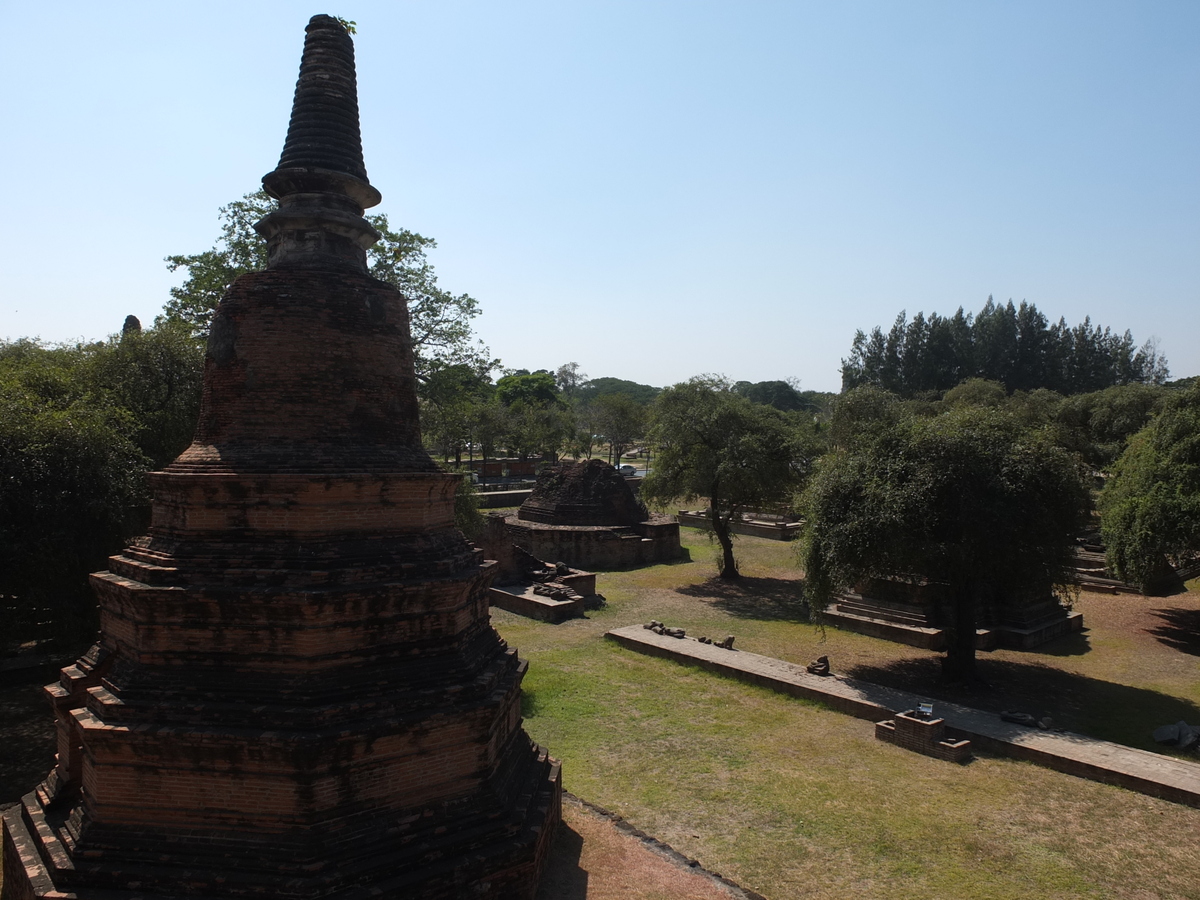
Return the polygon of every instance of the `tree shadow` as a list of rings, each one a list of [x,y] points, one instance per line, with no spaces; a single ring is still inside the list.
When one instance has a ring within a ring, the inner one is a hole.
[[[941,683],[941,656],[931,656],[902,659],[879,665],[858,665],[844,674],[873,683],[997,713],[1011,709],[1030,713],[1039,719],[1049,715],[1055,727],[1159,753],[1171,750],[1153,741],[1152,730],[1158,726],[1183,720],[1200,725],[1200,706],[1191,701],[1147,689],[1105,681],[1036,663],[980,656],[977,661],[978,673],[984,684],[966,686]]]
[[[743,577],[729,581],[715,576],[702,583],[676,588],[677,593],[709,602],[715,607],[739,618],[801,622],[809,621],[808,607],[803,598],[803,582],[799,580],[761,577]]]
[[[45,778],[54,764],[56,734],[54,717],[42,693],[41,687],[36,685],[13,685],[0,688],[0,763],[0,803],[18,800]]]
[[[1176,650],[1191,655],[1200,656],[1200,609],[1164,608],[1149,612],[1164,623],[1146,631],[1160,642]]]
[[[547,858],[536,900],[587,900],[589,873],[579,865],[584,841],[581,835],[564,822],[560,822]]]
[[[1041,655],[1058,657],[1077,656],[1084,655],[1092,650],[1087,628],[1081,630],[1063,635],[1037,647],[1035,652]]]

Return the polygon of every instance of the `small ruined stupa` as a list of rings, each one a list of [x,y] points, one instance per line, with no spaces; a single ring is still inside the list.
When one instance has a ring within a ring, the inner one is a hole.
[[[560,770],[520,727],[520,684],[526,666],[489,625],[487,591],[493,569],[453,525],[456,476],[442,474],[421,447],[407,305],[396,289],[369,276],[364,251],[379,237],[362,216],[381,196],[367,181],[360,144],[352,40],[337,19],[318,15],[309,22],[289,132],[279,165],[262,182],[280,206],[256,226],[269,242],[269,267],[236,280],[215,313],[205,363],[202,408],[194,442],[172,465],[151,475],[152,525],[93,580],[101,611],[101,640],[48,690],[58,715],[58,757],[47,780],[4,820],[4,898],[386,898],[531,897],[559,814]]]
[[[533,491],[516,513],[504,517],[505,530],[512,543],[539,559],[559,562],[582,569],[612,569],[639,566],[677,559],[683,555],[677,523],[664,516],[651,514],[634,494],[623,476],[601,459],[577,462],[560,462],[543,470]]]
[[[645,506],[634,494],[620,473],[599,458],[580,462],[561,462],[547,468],[539,477],[531,493],[518,510],[519,520],[554,525],[634,526],[648,519],[649,514]]]

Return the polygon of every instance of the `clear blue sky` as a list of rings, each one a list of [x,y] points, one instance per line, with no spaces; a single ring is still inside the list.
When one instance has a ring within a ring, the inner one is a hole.
[[[118,330],[126,313],[151,322],[178,276],[165,271],[163,256],[210,248],[218,235],[217,207],[256,188],[282,149],[306,20],[317,11],[354,19],[366,166],[392,222],[438,239],[434,260],[443,286],[480,299],[479,334],[508,367],[549,368],[574,360],[588,373],[664,385],[707,371],[753,381],[797,376],[805,389],[834,390],[855,329],[889,324],[897,312],[978,310],[987,297],[1031,301],[1052,319],[1097,322],[1158,340],[1176,378],[1200,372],[1200,2],[591,2],[345,2],[340,5],[211,2],[3,4],[9,28],[0,62],[0,159],[6,173],[0,222],[0,336],[90,340]]]

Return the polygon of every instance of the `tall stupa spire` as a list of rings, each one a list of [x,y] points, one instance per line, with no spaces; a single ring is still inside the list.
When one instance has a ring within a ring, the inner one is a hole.
[[[206,354],[201,409],[193,444],[167,468],[150,474],[151,518],[148,530],[92,577],[101,619],[99,641],[46,690],[55,710],[59,754],[45,782],[0,816],[4,879],[0,900],[306,900],[532,898],[560,816],[561,770],[521,727],[521,683],[527,665],[489,624],[489,588],[497,570],[454,524],[459,475],[442,472],[422,446],[407,301],[396,288],[366,272],[365,249],[376,237],[361,213],[379,200],[361,162],[351,41],[338,19],[317,15],[308,27],[290,129],[279,165],[263,181],[281,205],[257,226],[269,242],[270,265],[235,280],[214,312]]]
[[[380,237],[363,217],[364,210],[380,203],[381,195],[368,181],[363,158],[359,123],[353,43],[343,24],[333,16],[315,15],[308,25],[287,137],[277,168],[263,177],[264,190],[280,202],[280,208],[257,223],[256,228],[268,241],[269,267],[287,266],[320,267],[351,264],[365,272],[365,250]]]

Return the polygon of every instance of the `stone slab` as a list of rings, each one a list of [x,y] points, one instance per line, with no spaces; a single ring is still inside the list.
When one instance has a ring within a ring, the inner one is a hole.
[[[1067,732],[1042,731],[1003,721],[995,714],[843,676],[817,676],[809,674],[803,666],[737,649],[728,650],[686,637],[681,639],[657,634],[637,624],[609,631],[606,636],[635,651],[696,664],[701,667],[798,697],[819,701],[837,710],[875,722],[925,703],[934,703],[938,714],[947,720],[946,734],[954,739],[969,739],[977,749],[1028,761],[1069,774],[1122,787],[1200,809],[1200,764]]]
[[[489,589],[489,601],[492,605],[520,615],[553,623],[558,623],[566,619],[584,615],[584,600],[560,600],[535,593],[532,585],[516,585],[514,586],[494,586]]]

